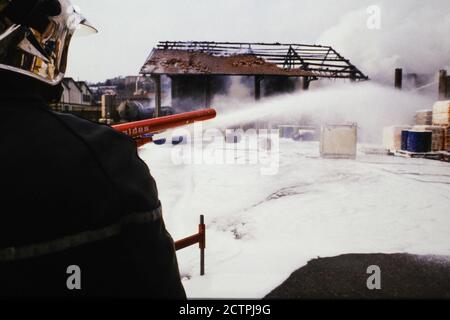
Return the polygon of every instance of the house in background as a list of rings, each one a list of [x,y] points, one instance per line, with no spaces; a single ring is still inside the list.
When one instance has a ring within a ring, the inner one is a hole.
[[[72,78],[64,78],[62,82],[63,92],[60,102],[54,105],[53,109],[59,112],[71,113],[96,122],[101,116],[101,107],[94,104],[93,93],[85,81],[76,81]]]
[[[80,81],[76,81],[72,78],[64,78],[62,83],[64,91],[61,99],[61,103],[69,107],[73,106],[92,105],[92,92],[86,82]]]
[[[154,102],[154,86],[151,79],[138,76],[129,76],[125,77],[118,77],[94,84],[90,84],[84,81],[77,81],[70,77],[64,78],[62,82],[63,90],[62,96],[59,102],[52,107],[55,111],[74,114],[96,122],[103,122],[112,123],[123,122],[117,109],[124,101],[131,101],[141,103],[147,110]],[[105,101],[109,101],[108,108],[109,112],[103,112],[107,106],[103,105]],[[105,96],[115,96],[112,100],[101,98]],[[161,95],[164,101],[168,99],[163,91]]]
[[[82,102],[81,104],[91,105],[93,101],[93,94],[87,83],[83,81],[81,81],[77,82],[78,85],[81,90],[82,96]]]

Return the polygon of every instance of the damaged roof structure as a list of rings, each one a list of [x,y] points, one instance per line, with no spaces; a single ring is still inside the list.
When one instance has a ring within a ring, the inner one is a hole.
[[[295,44],[282,44],[222,42],[174,42],[167,41],[159,43],[152,51],[141,71],[142,75],[179,75],[183,74],[200,75],[256,75],[329,78],[344,78],[358,80],[368,80],[368,77],[330,46]]]
[[[204,107],[209,107],[213,96],[223,93],[227,87],[226,78],[230,76],[253,77],[252,89],[257,101],[263,94],[267,96],[295,91],[297,81],[301,79],[303,84],[303,90],[308,90],[310,82],[321,79],[349,79],[353,81],[364,81],[369,79],[364,73],[330,46],[299,44],[222,42],[192,42],[164,41],[159,43],[151,52],[140,72],[144,76],[152,77],[155,83],[155,111],[157,116],[161,108],[161,76],[169,76],[172,81],[172,106],[179,111],[189,111],[193,108]]]

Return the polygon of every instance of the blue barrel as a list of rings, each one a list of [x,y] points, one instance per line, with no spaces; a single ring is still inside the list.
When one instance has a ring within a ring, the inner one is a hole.
[[[166,143],[166,139],[164,138],[156,140],[155,140],[152,142],[156,145],[164,145]]]
[[[409,131],[407,130],[403,130],[401,133],[401,150],[407,151],[408,149],[408,141]]]
[[[293,127],[285,126],[283,127],[282,128],[282,137],[285,138],[292,138],[294,135],[295,131]]]
[[[410,131],[408,135],[407,142],[407,151],[417,153],[422,153],[431,152],[432,148],[432,132],[430,131],[421,131],[423,132],[415,131]]]

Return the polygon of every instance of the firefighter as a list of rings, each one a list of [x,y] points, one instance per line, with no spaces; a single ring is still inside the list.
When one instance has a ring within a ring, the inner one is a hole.
[[[176,300],[186,298],[180,278],[173,241],[165,227],[156,185],[145,163],[139,158],[135,143],[129,138],[105,125],[101,125],[70,115],[52,112],[48,105],[60,99],[70,40],[75,32],[96,31],[67,0],[0,0],[0,175],[1,191],[0,200],[0,298],[42,297],[57,298],[90,298],[94,297],[167,299]]]

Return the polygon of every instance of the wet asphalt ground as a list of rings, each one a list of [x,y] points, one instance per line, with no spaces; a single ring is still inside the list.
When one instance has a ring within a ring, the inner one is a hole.
[[[267,295],[265,299],[450,299],[450,257],[440,256],[420,256],[405,254],[349,254],[328,258],[320,258],[312,260],[305,266],[294,272],[284,283]],[[371,286],[378,285],[381,289],[369,289],[367,284],[369,277]],[[377,271],[368,270],[369,266],[379,266],[379,278]]]

